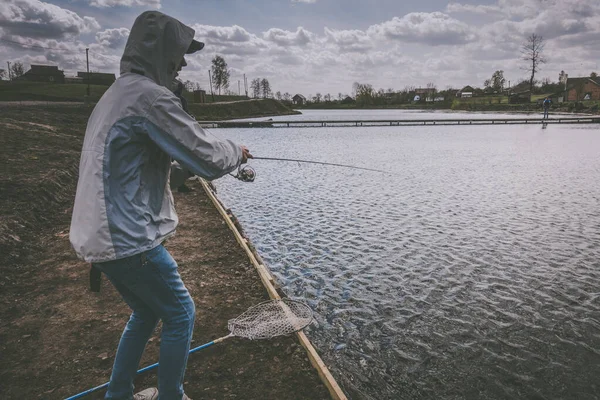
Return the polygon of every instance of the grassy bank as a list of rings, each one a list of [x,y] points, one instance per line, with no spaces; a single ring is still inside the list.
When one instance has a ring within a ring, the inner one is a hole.
[[[395,109],[418,110],[445,110],[468,111],[503,112],[516,112],[520,113],[535,112],[542,112],[542,107],[535,102],[523,104],[509,104],[506,97],[479,97],[481,98],[457,99],[450,101],[431,103],[422,102],[399,104],[373,105],[342,104],[334,102],[311,103],[303,106],[297,106],[298,109],[340,109],[344,110],[355,109]],[[551,107],[550,112],[559,113],[583,113],[596,114],[600,113],[600,101],[583,101],[577,102],[554,103]]]
[[[78,102],[83,102],[87,89],[87,85],[79,84],[62,84],[50,83],[28,82],[3,82],[0,86],[0,101],[50,101],[63,102],[67,101]],[[108,86],[100,85],[90,85],[90,102],[97,102],[108,88]]]
[[[189,100],[190,112],[200,120],[217,120],[286,115],[297,113],[279,101],[272,99],[248,100],[243,96],[214,96],[216,103],[212,103],[212,96],[206,96],[207,103],[201,104],[192,102],[192,93],[184,94]],[[53,102],[83,102],[87,86],[82,84],[61,84],[30,82],[5,82],[0,84],[0,102],[38,101]],[[89,99],[92,104],[98,102],[109,86],[97,85],[91,85]]]
[[[235,119],[258,117],[264,117],[282,115],[301,114],[289,108],[279,101],[272,99],[256,99],[252,100],[239,101],[228,103],[207,103],[203,104],[193,103],[189,105],[190,112],[197,120],[208,121]]]

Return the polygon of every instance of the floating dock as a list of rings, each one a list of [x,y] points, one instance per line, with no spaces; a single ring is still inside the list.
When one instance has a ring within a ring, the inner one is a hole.
[[[443,126],[448,125],[509,125],[513,124],[517,125],[554,124],[589,124],[596,123],[600,124],[600,115],[595,116],[584,116],[555,118],[543,119],[538,117],[524,118],[514,118],[466,119],[436,119],[374,120],[276,120],[254,121],[199,121],[201,126],[211,128],[274,128],[297,127],[357,127],[380,126],[418,126],[439,125]]]

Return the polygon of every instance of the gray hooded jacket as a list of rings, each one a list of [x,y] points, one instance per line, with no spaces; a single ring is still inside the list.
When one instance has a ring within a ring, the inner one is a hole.
[[[195,174],[208,179],[216,179],[236,169],[242,160],[241,147],[231,141],[218,139],[202,129],[194,119],[182,109],[180,101],[168,88],[176,76],[178,66],[191,43],[196,32],[175,19],[155,11],[140,14],[133,26],[121,62],[121,75],[98,102],[88,121],[79,168],[79,177],[70,231],[70,240],[78,256],[87,262],[103,262],[135,255],[157,246],[174,233],[178,222],[169,185],[171,157]]]

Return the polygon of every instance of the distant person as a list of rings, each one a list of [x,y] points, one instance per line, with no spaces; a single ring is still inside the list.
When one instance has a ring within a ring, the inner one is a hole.
[[[547,119],[548,117],[549,109],[550,107],[552,102],[551,102],[550,98],[546,97],[543,102],[544,117],[542,118]]]
[[[78,256],[106,275],[133,311],[119,343],[105,399],[156,400],[160,391],[160,400],[189,399],[184,393],[183,384],[195,317],[194,303],[177,270],[177,264],[161,243],[174,234],[178,221],[169,184],[169,175],[172,158],[194,174],[212,180],[229,173],[252,157],[247,148],[228,140],[220,140],[206,133],[184,109],[173,91],[172,83],[186,63],[184,56],[202,49],[204,44],[194,40],[194,30],[175,19],[156,11],[149,11],[141,14],[134,22],[120,64],[121,75],[105,93],[95,107],[88,121],[79,168],[79,178],[70,230],[70,240]],[[163,322],[160,348],[158,388],[149,388],[133,396],[133,382],[144,349],[159,320]]]

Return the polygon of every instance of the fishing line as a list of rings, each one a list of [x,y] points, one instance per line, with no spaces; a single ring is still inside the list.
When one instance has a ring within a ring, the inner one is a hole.
[[[309,160],[293,159],[284,158],[266,157],[258,157],[256,156],[251,159],[256,160],[279,161],[286,162],[307,163],[312,164],[341,167],[368,171],[384,173],[389,173],[386,171],[375,169],[344,164],[323,162]],[[238,168],[238,171],[236,175],[230,174],[233,177],[244,182],[253,182],[256,177],[256,171],[251,167],[246,165],[246,166]]]

